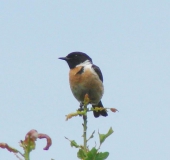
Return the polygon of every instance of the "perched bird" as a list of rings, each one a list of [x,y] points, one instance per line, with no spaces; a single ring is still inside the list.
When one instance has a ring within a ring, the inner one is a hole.
[[[103,107],[101,100],[102,97],[104,92],[103,79],[102,73],[99,67],[93,64],[92,60],[87,54],[80,52],[72,52],[65,57],[61,57],[58,59],[64,60],[67,62],[70,69],[69,76],[70,87],[74,96],[80,103],[80,108],[81,106],[82,108],[85,95],[88,94],[88,96],[90,100],[90,102],[94,108],[97,107]],[[96,112],[97,111],[93,111],[94,115],[96,118],[100,116],[101,115],[105,117],[108,115],[106,111],[107,110],[103,110]]]

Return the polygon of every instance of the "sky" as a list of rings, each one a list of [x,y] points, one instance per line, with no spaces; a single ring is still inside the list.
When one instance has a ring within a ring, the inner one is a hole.
[[[65,122],[65,115],[76,111],[79,104],[70,91],[68,76],[69,69],[67,63],[58,59],[74,51],[82,51],[89,55],[95,64],[101,68],[103,74],[105,91],[102,100],[105,107],[116,108],[120,111],[116,113],[108,112],[109,116],[107,117],[94,118],[91,112],[88,116],[88,137],[95,130],[95,137],[89,143],[90,148],[99,143],[97,132],[106,133],[111,126],[115,132],[103,143],[100,152],[108,151],[110,154],[107,160],[153,160],[166,160],[170,159],[170,126],[170,25],[170,0],[145,0],[141,1],[137,0],[115,1],[89,1],[69,0],[61,1],[20,0],[16,1],[10,0],[2,0],[0,3],[0,118],[0,142],[5,142],[21,151],[22,149],[17,142],[24,139],[26,134],[30,129],[35,129],[40,133],[48,134],[52,139],[52,147],[47,151],[42,150],[46,144],[45,139],[37,140],[36,145],[36,149],[31,154],[31,160],[49,160],[52,158],[56,160],[77,159],[77,149],[71,148],[69,142],[64,137],[74,140],[79,144],[83,144],[82,133],[82,118],[78,116]],[[0,159],[11,160],[17,159],[14,155],[6,150],[0,149]]]

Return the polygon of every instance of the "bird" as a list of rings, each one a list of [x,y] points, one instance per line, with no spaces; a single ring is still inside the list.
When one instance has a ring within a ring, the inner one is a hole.
[[[99,107],[103,108],[103,105],[101,101],[104,91],[103,80],[103,76],[101,71],[99,67],[94,64],[93,63],[92,59],[85,53],[77,51],[76,52],[72,52],[70,53],[65,57],[60,57],[59,59],[66,61],[70,69],[69,74],[69,81],[71,90],[74,96],[80,103],[80,108],[82,108],[85,96],[87,93],[90,100],[90,104],[91,104],[93,108],[98,107]],[[93,114],[95,118],[98,118],[100,116],[104,116],[104,117],[108,116],[107,111],[104,109],[103,110],[95,111],[93,111]]]

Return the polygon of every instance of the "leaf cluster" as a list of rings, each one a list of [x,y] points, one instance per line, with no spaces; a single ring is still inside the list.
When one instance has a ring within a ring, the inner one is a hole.
[[[79,148],[78,152],[77,153],[77,157],[82,160],[104,160],[109,156],[109,152],[99,152],[99,150],[103,142],[113,133],[113,129],[111,127],[108,132],[106,134],[102,134],[98,133],[99,137],[100,144],[98,148],[94,147],[90,150],[83,147],[85,146],[79,145],[77,144],[75,140],[69,140],[69,139],[65,137],[66,139],[70,141],[71,148],[72,147]],[[94,133],[96,132],[93,132],[87,141],[88,141],[92,138],[94,137]]]
[[[47,141],[46,148],[45,146],[44,150],[48,150],[51,145],[52,145],[52,141],[50,137],[49,136],[45,134],[39,133],[35,130],[33,130],[35,129],[31,130],[26,134],[25,139],[26,140],[21,140],[20,142],[20,146],[23,148],[24,152],[25,153],[23,153],[16,149],[9,146],[8,144],[4,143],[0,143],[0,148],[6,149],[11,152],[13,152],[16,156],[17,158],[21,160],[21,159],[18,154],[18,153],[26,160],[30,160],[30,155],[31,151],[35,149],[36,145],[35,141],[38,139],[43,139],[44,137]]]

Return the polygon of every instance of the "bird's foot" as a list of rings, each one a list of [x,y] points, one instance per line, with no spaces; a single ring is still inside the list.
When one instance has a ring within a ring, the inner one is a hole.
[[[79,111],[83,111],[83,106],[85,105],[81,102],[79,107],[78,110]]]
[[[84,110],[83,108],[84,104],[81,102],[79,107],[77,111],[81,111],[80,112]],[[78,115],[81,116],[83,115]]]

